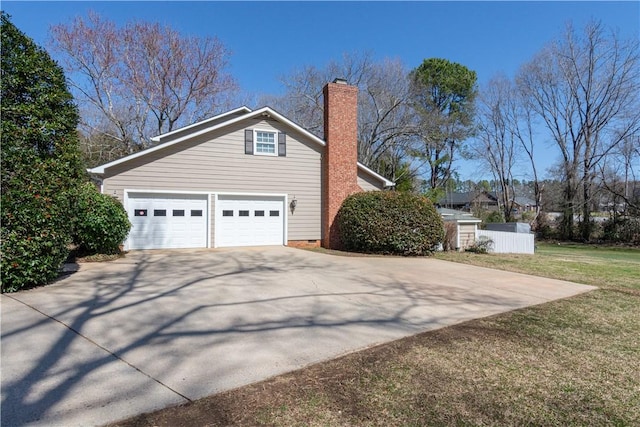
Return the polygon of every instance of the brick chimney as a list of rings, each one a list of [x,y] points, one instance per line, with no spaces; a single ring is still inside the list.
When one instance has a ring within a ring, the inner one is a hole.
[[[334,220],[345,198],[352,194],[361,190],[357,183],[357,87],[348,85],[345,79],[336,79],[333,83],[329,83],[323,88],[324,102],[324,136],[326,143],[325,152],[323,158],[323,213],[322,226],[323,236],[322,245],[326,248],[340,249],[340,240]]]

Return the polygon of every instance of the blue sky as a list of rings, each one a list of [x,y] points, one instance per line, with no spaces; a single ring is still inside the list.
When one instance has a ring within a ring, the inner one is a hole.
[[[370,51],[378,58],[400,58],[408,68],[417,67],[425,58],[440,57],[460,63],[476,71],[481,85],[499,71],[511,76],[547,42],[561,33],[570,20],[578,29],[593,17],[619,32],[623,38],[640,37],[640,1],[616,2],[203,2],[18,2],[4,0],[1,8],[11,15],[13,23],[42,46],[46,47],[49,25],[68,22],[76,15],[85,16],[89,9],[119,23],[134,19],[166,23],[185,34],[217,36],[232,52],[229,71],[234,75],[243,91],[250,94],[276,94],[282,91],[278,77],[304,65],[315,65],[319,67],[347,52]]]

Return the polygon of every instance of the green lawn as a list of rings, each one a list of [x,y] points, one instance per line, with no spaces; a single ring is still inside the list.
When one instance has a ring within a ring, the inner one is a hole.
[[[640,251],[567,245],[542,245],[534,256],[439,253],[437,258],[574,281],[599,286],[599,290],[574,297],[425,333],[352,354],[256,384],[200,400],[189,405],[135,418],[125,425],[178,425],[384,426],[397,425],[420,426],[463,425],[570,426],[640,426]]]
[[[478,255],[471,253],[459,253],[451,252],[437,254],[437,258],[458,262],[560,279],[598,286],[602,288],[615,288],[622,289],[627,288],[640,289],[640,249],[634,248],[601,247],[572,244],[547,244],[537,244],[536,255]]]

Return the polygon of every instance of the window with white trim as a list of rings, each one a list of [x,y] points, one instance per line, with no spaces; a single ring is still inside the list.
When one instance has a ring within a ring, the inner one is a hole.
[[[271,155],[276,156],[277,154],[276,146],[277,142],[276,132],[273,132],[257,130],[256,129],[254,137],[254,154],[259,155]]]

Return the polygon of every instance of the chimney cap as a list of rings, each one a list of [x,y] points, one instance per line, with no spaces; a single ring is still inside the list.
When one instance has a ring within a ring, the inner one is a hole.
[[[333,83],[338,84],[348,85],[347,84],[347,80],[344,78],[338,77],[333,80]]]

